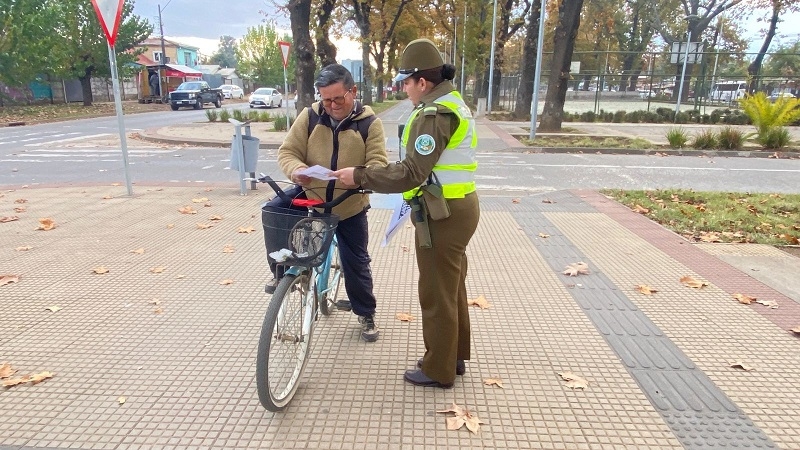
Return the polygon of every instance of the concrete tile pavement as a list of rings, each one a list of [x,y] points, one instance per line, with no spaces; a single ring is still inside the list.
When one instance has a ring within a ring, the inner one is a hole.
[[[340,312],[319,321],[312,354],[295,399],[284,413],[267,413],[258,403],[254,380],[257,340],[268,299],[262,290],[267,274],[258,210],[266,191],[241,196],[232,188],[136,186],[134,197],[126,197],[123,185],[5,190],[0,193],[0,216],[18,215],[19,220],[0,224],[0,274],[20,275],[18,282],[0,286],[0,362],[8,362],[22,374],[50,371],[56,376],[36,385],[25,384],[0,390],[0,448],[322,448],[550,448],[554,449],[683,448],[800,448],[800,340],[788,330],[800,325],[800,302],[736,269],[702,246],[692,244],[593,191],[564,191],[515,199],[483,193],[482,221],[470,248],[469,296],[483,295],[492,305],[488,310],[471,309],[474,356],[452,390],[416,388],[402,382],[402,372],[412,366],[423,350],[419,320],[404,323],[394,319],[397,311],[419,316],[412,230],[405,227],[385,248],[379,245],[391,211],[375,208],[370,213],[370,230],[381,339],[372,345],[360,341],[356,317]],[[470,408],[484,423],[479,434],[446,430],[443,410],[453,402]],[[741,305],[731,297],[738,292],[778,302],[778,310],[758,304]],[[569,370],[589,380],[586,390],[571,390],[559,375]],[[587,261],[592,273],[571,278],[561,273],[566,263]],[[692,289],[678,282],[686,274],[710,283],[704,289]],[[52,231],[35,231],[40,217],[51,217],[58,225]],[[660,291],[648,297],[634,291],[637,284],[648,284]],[[489,376],[503,379],[504,388],[483,384]],[[755,368],[752,372],[729,367],[737,361]],[[192,206],[197,214],[180,214],[183,206]],[[92,273],[102,265],[109,273]],[[21,204],[26,212],[10,213]],[[253,233],[237,232],[252,225]]]

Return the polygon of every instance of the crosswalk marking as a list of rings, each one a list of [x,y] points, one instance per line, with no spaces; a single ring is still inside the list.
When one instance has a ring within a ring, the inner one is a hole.
[[[32,148],[20,153],[12,155],[3,155],[7,158],[0,159],[0,162],[48,162],[57,161],[61,162],[112,161],[116,161],[121,160],[122,154],[121,150],[110,148],[102,149],[92,148],[88,149],[72,148],[56,148],[40,149]],[[142,158],[174,153],[178,150],[175,149],[149,148],[145,149],[128,149],[128,155],[132,158]]]
[[[25,144],[26,147],[37,146],[51,145],[51,144],[67,142],[95,138],[102,137],[112,135],[109,133],[100,133],[102,134],[85,135],[68,138],[44,141],[31,144]],[[54,135],[48,137],[58,137]],[[65,134],[61,134],[57,136],[61,136]]]

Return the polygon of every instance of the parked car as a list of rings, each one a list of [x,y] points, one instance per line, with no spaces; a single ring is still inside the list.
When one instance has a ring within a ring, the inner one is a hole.
[[[222,91],[224,99],[242,99],[244,93],[242,88],[236,85],[223,85],[219,87]]]
[[[642,91],[639,91],[638,93],[641,99],[653,98],[657,95],[655,91],[649,90],[650,91],[646,90]]]
[[[774,92],[768,97],[771,102],[775,102],[776,101],[780,98],[785,98],[790,99],[795,97],[794,95],[788,92]]]
[[[277,89],[271,88],[258,88],[249,96],[249,104],[250,108],[261,107],[261,106],[270,108],[275,107],[282,107],[282,94]]]
[[[182,82],[175,91],[170,92],[169,97],[169,102],[172,110],[175,111],[180,107],[187,106],[196,109],[202,109],[205,103],[213,103],[216,108],[220,108],[222,103],[223,95],[221,90],[210,88],[207,82],[203,81]]]

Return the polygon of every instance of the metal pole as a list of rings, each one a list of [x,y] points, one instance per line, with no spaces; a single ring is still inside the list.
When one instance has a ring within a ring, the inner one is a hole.
[[[493,13],[492,36],[490,56],[489,78],[487,113],[491,113],[493,99],[492,98],[493,89],[494,69],[495,53],[496,37],[496,24],[497,4],[497,0],[494,0]]]
[[[465,59],[466,35],[467,13],[467,5],[465,1],[464,6],[464,22],[462,26],[462,30],[463,36],[462,41],[461,64],[461,87],[460,91],[463,97],[465,94]]]
[[[680,108],[684,83],[687,64],[688,58],[689,48],[691,36],[691,32],[687,30],[687,40],[686,49],[684,53],[684,58],[682,71],[677,101],[676,105],[674,123],[677,123],[677,117],[680,111]]]
[[[123,115],[117,71],[117,65],[115,52],[113,47],[107,42],[114,95],[115,97],[115,106],[118,122],[121,150],[123,158],[124,172],[128,196],[133,196],[131,178],[130,180],[127,146],[126,136]]]
[[[458,17],[454,17],[454,28],[453,43],[451,55],[452,56],[451,61],[454,66],[456,61],[457,47],[457,27]]]
[[[536,133],[536,128],[538,105],[538,97],[540,81],[541,71],[544,36],[544,29],[546,6],[546,0],[541,0],[540,5],[539,30],[538,36],[537,51],[533,90],[533,96],[531,106],[531,122],[529,139],[534,140]]]
[[[159,19],[160,34],[161,52],[161,59],[160,63],[162,67],[166,64],[165,43],[163,27],[162,14],[161,4],[158,5]],[[159,96],[162,100],[164,97],[164,90],[162,84],[162,74],[161,68],[158,69],[159,89]]]
[[[290,116],[289,118],[290,112],[288,96],[288,81],[286,68],[286,64],[284,64],[284,66],[283,70],[284,74],[285,90],[287,99],[286,106],[286,127],[287,131],[289,130],[290,126]]]

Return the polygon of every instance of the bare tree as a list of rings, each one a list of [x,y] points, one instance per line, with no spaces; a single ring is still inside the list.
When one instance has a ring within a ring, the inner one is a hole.
[[[316,67],[314,56],[315,48],[310,35],[309,28],[311,8],[311,0],[289,0],[286,6],[289,10],[291,26],[293,37],[293,53],[296,59],[296,65],[295,78],[297,86],[296,108],[298,112],[313,103],[314,97],[314,78]]]
[[[321,0],[321,4],[318,7],[318,17],[317,26],[315,32],[316,50],[316,54],[320,62],[323,67],[336,62],[337,51],[336,47],[330,39],[329,34],[330,28],[332,24],[332,13],[336,4],[336,0]]]
[[[514,119],[526,119],[530,118],[533,91],[535,83],[535,69],[537,54],[537,43],[540,25],[539,22],[542,4],[542,0],[534,0],[531,7],[527,24],[525,37],[523,43],[523,50],[522,67],[520,75],[520,85],[517,91],[517,96],[513,113]]]

